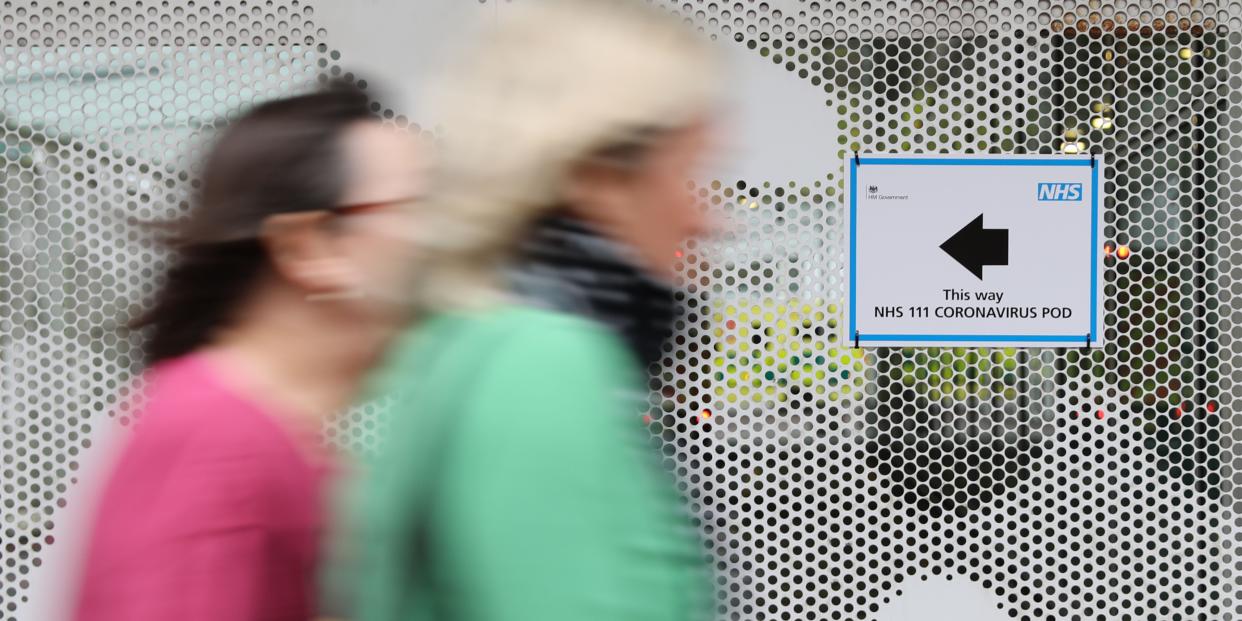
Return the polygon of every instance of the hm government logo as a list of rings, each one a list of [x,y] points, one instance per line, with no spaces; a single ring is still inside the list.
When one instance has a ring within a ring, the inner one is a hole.
[[[868,199],[885,201],[890,200],[899,200],[901,201],[908,200],[909,195],[905,194],[896,195],[890,194],[882,194],[881,195],[879,185],[869,184],[866,189]]]

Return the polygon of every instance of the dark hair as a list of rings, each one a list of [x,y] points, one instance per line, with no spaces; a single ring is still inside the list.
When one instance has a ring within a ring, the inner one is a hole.
[[[270,101],[254,107],[221,133],[207,159],[197,200],[184,224],[169,239],[176,255],[151,309],[130,324],[132,328],[149,332],[143,351],[148,365],[182,355],[206,344],[215,332],[228,323],[269,263],[259,235],[264,219],[277,214],[334,209],[344,190],[347,177],[339,139],[351,124],[372,118],[367,96],[358,88],[344,83],[334,83],[310,94]]]

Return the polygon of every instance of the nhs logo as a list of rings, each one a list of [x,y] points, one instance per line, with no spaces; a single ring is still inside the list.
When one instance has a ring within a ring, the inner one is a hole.
[[[1037,201],[1080,201],[1083,197],[1081,183],[1037,183]]]

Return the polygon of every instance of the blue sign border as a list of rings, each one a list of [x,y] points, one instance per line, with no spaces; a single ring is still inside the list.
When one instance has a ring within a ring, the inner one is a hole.
[[[850,174],[850,337],[862,341],[993,342],[991,341],[1041,343],[1079,343],[1094,342],[1097,338],[1096,330],[1098,314],[1099,212],[1099,166],[1093,165],[1093,160],[1084,158],[1048,159],[1002,159],[957,157],[940,159],[928,158],[886,158],[862,157],[848,159]],[[1077,335],[972,335],[908,334],[860,334],[857,329],[857,169],[860,164],[873,165],[933,166],[1034,166],[1057,167],[1092,167],[1091,194],[1091,290],[1089,330]]]

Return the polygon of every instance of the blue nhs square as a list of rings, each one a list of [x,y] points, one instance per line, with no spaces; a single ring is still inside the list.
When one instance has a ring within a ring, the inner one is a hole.
[[[1081,200],[1083,196],[1081,183],[1037,183],[1037,201],[1076,201]]]

